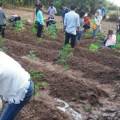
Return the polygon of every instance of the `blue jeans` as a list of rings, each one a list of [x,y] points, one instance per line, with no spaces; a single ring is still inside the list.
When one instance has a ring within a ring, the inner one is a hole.
[[[78,33],[77,31],[76,39],[79,40],[80,40],[83,34],[83,31],[79,31]]]
[[[98,32],[99,34],[100,30],[100,27],[98,27],[94,30],[93,31],[93,38],[95,38]]]
[[[20,104],[16,104],[12,103],[13,104],[6,103],[4,108],[3,111],[0,116],[0,120],[14,120],[14,119],[19,111],[23,108],[26,103],[28,103],[28,102],[32,96],[34,91],[34,86],[32,81],[31,80],[30,85],[28,89],[28,92],[27,92],[25,97],[23,101],[20,102]]]

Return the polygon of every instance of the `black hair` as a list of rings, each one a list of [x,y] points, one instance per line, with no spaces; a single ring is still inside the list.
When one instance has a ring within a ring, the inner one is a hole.
[[[40,5],[37,5],[36,10],[36,14],[37,16],[37,12],[42,9],[42,4],[38,4]]]
[[[108,30],[108,34],[111,35],[113,34],[113,30]]]
[[[71,7],[71,10],[75,10],[76,6],[75,8],[75,5],[71,5],[70,9]]]

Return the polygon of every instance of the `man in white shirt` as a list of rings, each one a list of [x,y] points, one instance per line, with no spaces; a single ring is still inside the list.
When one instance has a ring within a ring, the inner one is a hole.
[[[80,23],[80,19],[79,15],[75,12],[75,6],[72,5],[71,7],[71,11],[65,14],[64,24],[65,32],[65,46],[67,43],[68,45],[70,41],[70,43],[72,48],[76,47],[75,46],[76,40],[76,34],[78,30],[79,32]]]
[[[33,94],[33,88],[34,90],[33,83],[30,79],[30,74],[26,71],[22,67],[19,63],[9,56],[3,52],[0,51],[0,96],[2,99],[2,100],[6,102],[6,103],[1,114],[0,115],[0,120],[14,120],[14,119],[17,114],[24,106],[30,99]]]
[[[57,15],[57,10],[56,9],[53,5],[52,3],[48,9],[48,15],[54,17],[55,15],[56,13]]]

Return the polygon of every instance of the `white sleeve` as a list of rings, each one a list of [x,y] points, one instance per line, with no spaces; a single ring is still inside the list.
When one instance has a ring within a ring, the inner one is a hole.
[[[67,17],[65,13],[64,24],[64,26],[67,26]]]
[[[55,14],[57,14],[57,11],[55,7],[54,10]]]

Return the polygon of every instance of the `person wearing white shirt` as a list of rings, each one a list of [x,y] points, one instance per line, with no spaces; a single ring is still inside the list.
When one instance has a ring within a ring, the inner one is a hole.
[[[104,44],[106,47],[110,47],[110,48],[115,45],[116,45],[116,34],[112,31],[114,30],[110,30],[109,29],[108,34],[105,40]]]
[[[64,24],[65,32],[65,45],[70,43],[72,48],[76,47],[75,46],[76,40],[76,34],[78,30],[79,32],[80,23],[80,19],[79,15],[75,12],[75,6],[72,5],[71,7],[71,11],[65,14]]]
[[[0,115],[0,120],[14,120],[14,119],[17,114],[24,106],[30,99],[32,97],[34,89],[33,83],[30,77],[30,74],[26,71],[25,70],[20,64],[11,57],[9,56],[5,53],[1,51],[0,52],[0,96],[3,101],[6,102],[6,103],[1,114]]]
[[[56,9],[53,5],[52,3],[48,9],[48,15],[54,17],[55,15],[56,13],[57,15],[57,10]]]

